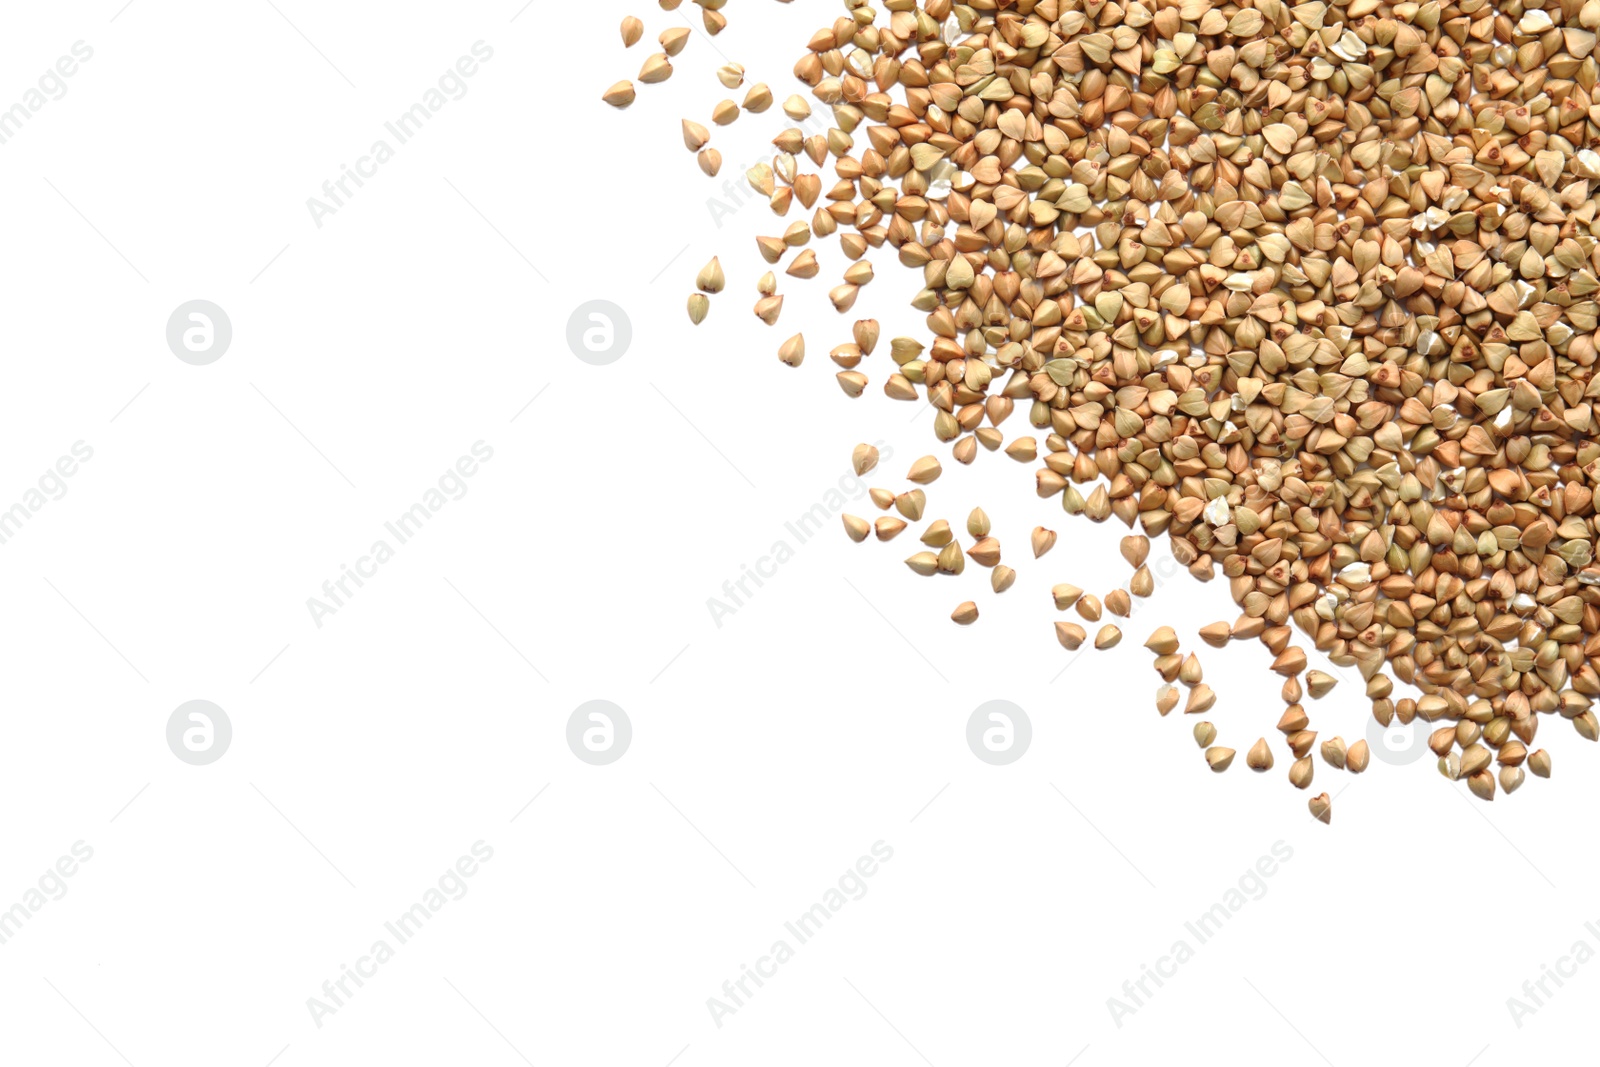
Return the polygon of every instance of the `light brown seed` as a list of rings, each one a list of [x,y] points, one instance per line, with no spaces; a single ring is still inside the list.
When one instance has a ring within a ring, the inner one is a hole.
[[[1204,642],[1214,647],[1224,647],[1232,637],[1231,627],[1225,622],[1217,622],[1201,627],[1198,634]]]
[[[876,348],[880,335],[880,325],[876,319],[863,319],[857,321],[852,328],[853,339],[864,355],[871,355]]]
[[[1331,825],[1331,801],[1328,794],[1324,792],[1308,800],[1308,809],[1314,818],[1326,825]]]
[[[673,72],[673,68],[667,55],[661,53],[657,53],[650,56],[642,66],[638,76],[639,81],[648,84],[660,83],[670,78]]]
[[[772,295],[758,299],[753,308],[754,315],[768,326],[775,325],[779,318],[784,304],[784,297],[780,295]]]
[[[1180,695],[1179,690],[1171,684],[1165,684],[1158,689],[1157,696],[1157,710],[1163,716],[1169,714],[1177,705]]]
[[[1091,521],[1099,523],[1108,520],[1112,514],[1109,494],[1104,485],[1096,487],[1085,502],[1083,509],[1083,515]]]
[[[1492,756],[1484,746],[1477,744],[1471,744],[1461,751],[1460,773],[1464,776],[1474,775],[1490,766]]]
[[[1338,684],[1338,679],[1318,670],[1312,670],[1306,673],[1306,687],[1312,699],[1320,699],[1333,689]]]
[[[879,458],[879,451],[875,446],[861,442],[852,451],[852,466],[857,476],[863,476],[876,468]]]
[[[886,510],[895,504],[896,500],[895,495],[888,490],[880,488],[871,488],[867,494],[874,504],[882,510]]]
[[[938,556],[931,552],[919,552],[906,559],[905,563],[916,573],[923,576],[929,576],[935,574],[938,569]]]
[[[1274,764],[1274,758],[1265,738],[1260,738],[1247,752],[1247,765],[1252,771],[1263,772],[1272,768]]]
[[[797,334],[788,339],[779,347],[778,354],[780,361],[791,367],[797,367],[801,365],[805,356],[805,344],[803,335]]]
[[[717,69],[716,76],[723,86],[729,89],[735,89],[742,85],[745,73],[745,69],[741,64],[730,62],[721,66]]]
[[[987,536],[991,530],[991,521],[982,508],[974,508],[969,514],[966,521],[966,528],[969,534],[975,538],[981,538]]]
[[[698,325],[703,322],[709,311],[709,300],[704,294],[695,293],[688,296],[687,307],[688,316],[693,324]]]
[[[1004,592],[1014,584],[1017,573],[1010,567],[1003,565],[996,566],[991,575],[991,587],[993,592],[997,594]]]
[[[1049,551],[1055,545],[1057,538],[1056,532],[1040,526],[1034,528],[1031,537],[1032,549],[1034,558],[1038,558]]]
[[[900,374],[891,374],[885,385],[885,394],[894,400],[916,401],[918,397],[915,387],[910,381]]]
[[[773,99],[769,88],[763,82],[753,86],[747,93],[742,105],[744,109],[752,113],[762,113],[770,107]]]
[[[1308,730],[1301,730],[1288,735],[1286,740],[1294,755],[1298,758],[1307,756],[1316,742],[1317,732]]]
[[[1102,650],[1112,648],[1120,642],[1122,635],[1121,631],[1114,625],[1107,625],[1102,627],[1095,638],[1095,649]]]
[[[1144,647],[1159,655],[1167,655],[1176,652],[1179,647],[1179,641],[1173,628],[1169,626],[1162,626],[1156,629],[1146,642]]]
[[[1313,762],[1309,756],[1305,756],[1296,760],[1292,765],[1289,772],[1289,779],[1294,788],[1305,789],[1311,784],[1314,774]]]
[[[1298,704],[1289,706],[1280,718],[1277,728],[1286,735],[1291,735],[1306,729],[1309,720],[1302,706]]]
[[[1343,738],[1336,736],[1322,743],[1320,751],[1325,762],[1337,769],[1345,769],[1348,759],[1348,753]]]
[[[836,380],[842,391],[852,398],[858,397],[863,394],[869,383],[867,376],[859,372],[853,371],[843,371],[836,374]]]
[[[1216,695],[1208,685],[1201,683],[1192,688],[1184,709],[1184,714],[1202,714],[1211,709],[1216,703]]]
[[[723,157],[718,149],[708,147],[699,153],[697,160],[703,172],[708,176],[715,177],[720,171]]]
[[[903,517],[911,521],[919,521],[922,516],[926,500],[924,492],[919,489],[914,489],[894,497],[894,505]]]
[[[968,555],[976,562],[985,567],[991,567],[997,564],[1000,558],[1001,550],[1000,542],[992,537],[985,537],[979,539],[968,551]]]
[[[625,48],[633,45],[641,39],[644,28],[642,21],[633,16],[627,16],[621,21],[620,33]]]
[[[1551,774],[1551,759],[1546,750],[1540,749],[1528,755],[1526,763],[1529,770],[1536,776],[1548,779]]]
[[[1086,631],[1081,627],[1075,624],[1066,622],[1056,622],[1055,629],[1057,640],[1063,647],[1070,651],[1074,651],[1078,649],[1086,638]]]
[[[1037,441],[1032,437],[1019,437],[1004,449],[1007,456],[1019,462],[1033,462],[1037,453]]]
[[[1366,770],[1369,762],[1370,754],[1368,743],[1364,740],[1359,740],[1349,747],[1345,760],[1346,769],[1353,773],[1359,774]]]
[[[939,567],[941,572],[954,575],[963,573],[965,566],[965,558],[959,542],[954,541],[942,549],[939,554]]]
[[[737,119],[740,113],[738,105],[731,100],[721,100],[713,108],[712,115],[713,123],[722,126],[729,125]]]
[[[978,617],[978,609],[975,603],[971,601],[967,601],[960,604],[951,615],[952,620],[959,625],[967,625],[975,621]]]
[[[1481,769],[1472,773],[1467,779],[1469,790],[1480,799],[1486,801],[1493,801],[1496,791],[1496,781],[1494,773],[1487,769]]]
[[[841,285],[830,290],[828,296],[837,311],[842,314],[848,312],[854,305],[858,292],[858,287],[853,285]]]
[[[697,276],[696,283],[698,288],[704,292],[713,294],[721,292],[726,283],[725,275],[717,257],[713,257],[701,270]]]
[[[877,519],[875,523],[875,533],[878,541],[887,541],[891,540],[906,528],[906,522],[897,518],[886,516]]]
[[[710,138],[709,131],[701,124],[686,119],[681,122],[683,141],[686,147],[693,152],[699,152],[708,142]]]
[[[1083,595],[1083,590],[1073,585],[1067,584],[1060,584],[1053,587],[1052,596],[1055,606],[1059,610],[1066,610],[1076,604]]]
[[[1120,545],[1121,553],[1130,566],[1137,569],[1145,564],[1150,548],[1149,538],[1142,535],[1134,535],[1123,538]]]
[[[1261,131],[1266,141],[1273,149],[1281,154],[1287,154],[1292,148],[1297,139],[1294,129],[1289,125],[1282,123],[1274,123],[1263,127]]]
[[[819,272],[820,268],[814,250],[806,249],[799,254],[786,269],[787,275],[802,279],[814,278]]]
[[[1198,657],[1191,653],[1183,659],[1178,671],[1178,679],[1188,686],[1193,686],[1200,683],[1203,679],[1203,669]]]
[[[670,27],[659,35],[658,40],[663,50],[668,56],[675,57],[680,54],[690,38],[691,30],[687,27]]]
[[[941,548],[951,543],[953,536],[950,526],[946,520],[940,519],[931,523],[921,537],[922,542],[932,547]]]
[[[1222,747],[1211,747],[1206,750],[1205,757],[1210,768],[1214,772],[1220,773],[1228,769],[1236,753],[1234,749]]]
[[[612,106],[620,109],[625,108],[633,103],[636,98],[634,86],[630,81],[624,80],[615,83],[604,93],[602,99]]]
[[[846,532],[852,541],[859,543],[865,540],[872,528],[866,520],[844,512],[841,517]]]
[[[924,456],[913,463],[907,473],[906,479],[916,484],[929,484],[938,478],[942,472],[942,468],[936,457],[930,456]]]
[[[1196,724],[1193,730],[1194,737],[1198,745],[1202,748],[1210,747],[1216,738],[1217,732],[1213,724],[1207,721],[1203,721]],[[1176,694],[1172,696],[1175,703]]]
[[[758,236],[756,239],[760,253],[765,261],[770,264],[775,264],[781,259],[787,248],[781,238]]]
[[[1074,608],[1080,616],[1089,621],[1098,622],[1102,616],[1102,606],[1099,598],[1092,595],[1083,595],[1077,599]]]
[[[1585,711],[1572,719],[1575,730],[1585,739],[1591,741],[1600,740],[1600,722],[1593,711]]]
[[[1296,647],[1287,648],[1275,658],[1271,667],[1273,671],[1285,675],[1292,675],[1299,674],[1306,666],[1306,657],[1304,651]]]
[[[1152,595],[1154,588],[1154,581],[1153,576],[1148,566],[1140,566],[1129,581],[1129,590],[1135,597],[1146,598]]]

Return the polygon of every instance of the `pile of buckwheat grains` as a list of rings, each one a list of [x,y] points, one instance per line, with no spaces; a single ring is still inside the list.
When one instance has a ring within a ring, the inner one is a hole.
[[[1300,3],[1203,0],[845,0],[842,14],[807,41],[792,74],[833,119],[826,133],[780,132],[773,160],[745,176],[780,215],[816,210],[757,249],[770,265],[817,237],[835,236],[854,265],[828,297],[844,313],[873,275],[864,254],[887,243],[922,282],[911,304],[926,315],[926,336],[889,341],[885,368],[875,320],[861,320],[832,354],[846,395],[862,395],[872,366],[887,397],[933,405],[936,435],[963,465],[1006,445],[1007,424],[1027,423],[1004,452],[1030,465],[1044,436],[1036,490],[1074,514],[1167,535],[1173,556],[1202,582],[1222,574],[1240,615],[1200,631],[1208,645],[1255,637],[1284,677],[1282,732],[1294,787],[1311,785],[1316,738],[1302,702],[1333,687],[1293,643],[1296,631],[1337,665],[1358,668],[1379,723],[1427,721],[1440,771],[1486,801],[1552,769],[1534,736],[1564,719],[1587,741],[1600,736],[1590,699],[1600,690],[1600,569],[1594,551],[1600,444],[1595,438],[1600,107],[1593,104],[1600,0]],[[907,563],[917,574],[960,573],[966,557],[992,569],[996,594],[1015,579],[979,510],[967,550],[941,521]],[[1165,626],[1147,642],[1163,680],[1157,708],[1201,714],[1215,703],[1198,661]],[[923,489],[872,495],[901,518],[843,519],[852,539],[889,539],[923,515]],[[1056,586],[1055,604],[1091,623],[1128,612],[1128,597]],[[1358,774],[1368,765],[1367,743],[1330,739],[1317,752],[1328,769]],[[637,78],[664,81],[685,38],[669,29]],[[706,126],[684,121],[684,139],[708,175],[722,165]],[[1125,540],[1134,596],[1151,592],[1146,538]],[[1226,770],[1236,756],[1204,721],[1193,730],[1212,770]],[[723,281],[714,259],[688,309],[698,325]],[[783,305],[767,273],[756,313],[775,323]],[[697,0],[708,32],[722,29],[725,0]],[[1070,650],[1089,638],[1078,623],[1059,622],[1056,636]],[[1274,767],[1265,738],[1248,749],[1251,770]],[[758,84],[741,107],[764,112],[774,95]],[[805,250],[786,273],[813,278],[817,259]],[[794,122],[812,114],[799,93],[781,105]],[[908,472],[921,485],[939,476],[932,456]],[[799,367],[805,340],[796,334],[779,353]],[[635,89],[622,81],[604,99],[628,107]],[[724,126],[741,112],[728,100],[711,118]],[[1031,539],[1037,557],[1056,540],[1041,527]],[[736,88],[744,69],[729,63],[716,76]],[[1107,648],[1122,636],[1108,624],[1092,643]],[[1422,694],[1397,700],[1390,675]],[[878,459],[861,448],[854,465],[864,475]],[[979,609],[966,601],[952,618],[971,624]],[[632,17],[621,27],[625,46],[642,33]],[[1326,792],[1308,806],[1327,822]]]

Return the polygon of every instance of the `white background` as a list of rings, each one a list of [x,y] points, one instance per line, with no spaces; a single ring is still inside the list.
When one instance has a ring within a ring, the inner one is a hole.
[[[826,241],[818,280],[779,279],[789,302],[776,329],[750,315],[760,263],[752,237],[787,225],[756,201],[719,220],[707,206],[786,123],[777,108],[714,134],[727,164],[716,182],[700,174],[677,129],[727,95],[711,71],[733,58],[784,98],[805,39],[841,12],[836,2],[737,3],[715,43],[696,33],[669,80],[618,113],[598,95],[644,62],[656,33],[700,14],[610,3],[419,3],[101,2],[4,6],[0,107],[10,107],[80,39],[94,56],[0,151],[4,200],[0,508],[14,505],[80,439],[95,455],[0,551],[6,666],[0,909],[16,904],[78,840],[95,853],[0,951],[0,1062],[37,1064],[631,1063],[1138,1064],[1174,1056],[1240,1064],[1573,1062],[1600,970],[1586,965],[1518,1028],[1505,1002],[1582,940],[1595,947],[1594,756],[1560,720],[1542,724],[1557,775],[1483,806],[1422,762],[1343,776],[1319,762],[1312,791],[1338,794],[1331,828],[1312,822],[1274,725],[1282,708],[1261,647],[1200,647],[1196,627],[1235,615],[1224,588],[1171,571],[1115,651],[1068,656],[1053,640],[1049,586],[1069,581],[1101,593],[1127,580],[1115,526],[1096,527],[1034,497],[1032,468],[989,453],[963,470],[933,438],[927,410],[883,397],[888,338],[919,329],[908,303],[920,280],[888,256],[848,317],[826,303],[846,260]],[[851,446],[881,439],[894,455],[866,481],[899,491],[911,460],[930,451],[946,461],[927,519],[987,508],[1018,583],[996,598],[976,564],[960,578],[918,578],[903,566],[920,526],[890,544],[847,542],[836,519],[804,545],[785,528],[847,474]],[[1209,718],[1241,757],[1226,775],[1210,774],[1181,714],[1159,718],[1144,637],[1161,622],[1177,625],[1221,698]],[[450,104],[319,230],[305,205],[481,39],[495,52]],[[495,454],[425,529],[319,629],[305,606],[479,440]],[[306,1004],[481,839],[495,854],[429,925],[319,1028]],[[880,840],[894,858],[742,1008],[716,1025],[707,1005]],[[1013,700],[1032,718],[1032,749],[1007,768],[982,764],[965,745],[967,716],[989,699]],[[180,363],[165,345],[167,316],[190,299],[214,300],[232,318],[233,346],[210,367]],[[192,698],[223,706],[235,736],[220,762],[193,768],[167,749],[167,717]],[[591,698],[626,708],[635,737],[619,762],[594,768],[567,749],[567,717]],[[634,340],[618,362],[591,367],[567,348],[567,317],[593,298],[624,308]],[[865,398],[844,398],[826,355],[864,314],[885,323]],[[1293,854],[1203,946],[1186,930],[1279,843]],[[794,556],[719,628],[706,603],[781,540]],[[1115,1019],[1106,1002],[1183,939],[1195,953],[1136,1013]],[[1310,711],[1321,736],[1363,737],[1368,703],[1350,677]],[[696,270],[717,253],[730,281],[699,329],[682,312]],[[1277,769],[1252,776],[1241,755],[1262,734],[1277,746]],[[797,371],[777,362],[778,343],[804,329],[811,356]],[[625,54],[615,28],[627,12],[646,18],[646,40]],[[1034,562],[1026,536],[1039,523],[1061,532],[1054,552]],[[970,597],[983,617],[961,629],[947,615]]]

